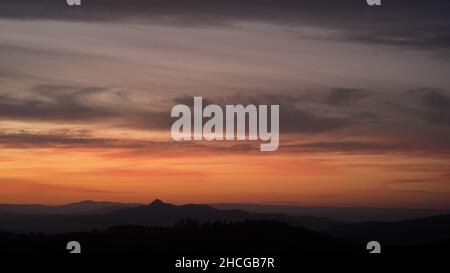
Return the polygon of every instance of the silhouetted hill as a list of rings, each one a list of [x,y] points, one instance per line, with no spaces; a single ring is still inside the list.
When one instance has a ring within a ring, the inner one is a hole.
[[[131,224],[146,225],[158,224],[164,226],[170,226],[182,219],[190,218],[195,219],[200,222],[213,221],[231,221],[238,222],[246,220],[254,220],[259,219],[272,220],[290,224],[314,230],[322,230],[341,223],[325,218],[305,216],[294,217],[279,213],[252,213],[240,210],[220,210],[207,205],[190,204],[178,206],[165,203],[159,200],[155,200],[150,204],[146,206],[141,206],[133,208],[129,208],[113,212],[109,215],[122,219],[126,222]]]
[[[82,253],[146,253],[169,254],[180,253],[184,255],[193,254],[227,254],[237,255],[248,254],[273,255],[285,253],[294,253],[298,255],[302,253],[364,253],[364,250],[340,240],[336,240],[327,235],[282,223],[263,220],[228,224],[216,222],[201,225],[194,221],[172,227],[117,226],[99,231],[83,232],[54,235],[0,233],[1,251],[14,252],[32,252],[41,253],[54,252],[67,253],[65,246],[69,241],[76,240],[82,245]]]
[[[299,224],[307,225],[309,220],[320,222],[325,219],[310,217],[293,217],[280,214],[263,214],[251,213],[239,210],[220,210],[204,205],[191,204],[178,206],[156,200],[148,205],[122,209],[110,213],[93,215],[1,215],[0,220],[0,229],[9,232],[0,232],[0,252],[45,253],[67,253],[65,246],[67,242],[75,240],[81,243],[84,253],[129,253],[162,254],[172,258],[177,255],[197,254],[202,255],[226,254],[238,256],[246,254],[253,255],[292,255],[288,260],[293,261],[301,254],[327,254],[340,255],[369,253],[364,246],[370,241],[379,241],[382,246],[382,253],[397,255],[436,255],[450,252],[450,215],[439,216],[398,222],[371,222],[356,224],[340,224],[322,232],[314,231],[300,227]]]
[[[341,223],[326,218],[308,217],[295,217],[277,213],[267,214],[252,213],[239,210],[219,210],[206,205],[201,205],[191,204],[178,206],[164,203],[158,199],[147,205],[121,209],[108,213],[96,215],[0,215],[0,230],[19,232],[32,232],[59,233],[75,231],[82,231],[97,228],[106,228],[118,225],[168,226],[172,226],[176,223],[183,219],[194,219],[200,222],[228,221],[239,222],[247,220],[257,220],[261,219],[278,221],[314,230],[324,230]]]
[[[331,228],[328,233],[337,237],[349,239],[356,241],[365,241],[376,240],[385,244],[395,245],[418,244],[428,242],[448,240],[450,239],[450,215],[443,215],[441,216],[436,216],[419,219],[396,222],[369,222],[363,223],[342,225]]]
[[[273,221],[307,229],[325,232],[333,237],[351,241],[358,244],[363,244],[373,240],[379,241],[383,246],[400,246],[427,243],[448,240],[450,236],[450,215],[439,216],[396,222],[370,222],[355,224],[346,224],[323,218],[304,216],[290,216],[278,213],[254,213],[236,209],[230,210],[220,210],[207,205],[188,204],[179,206],[162,202],[158,199],[149,204],[118,209],[111,212],[83,215],[38,215],[8,214],[0,215],[0,230],[19,233],[38,232],[49,234],[87,231],[95,229],[102,230],[115,226],[171,227],[183,220],[193,219],[200,224],[217,222],[240,223],[247,221]],[[106,206],[99,210],[111,208]]]
[[[399,221],[423,218],[433,216],[450,214],[450,209],[413,209],[391,208],[350,207],[330,207],[291,205],[252,204],[238,203],[219,203],[217,204],[208,204],[213,207],[220,209],[240,209],[246,211],[258,213],[282,213],[293,216],[310,215],[320,217],[330,218],[337,221],[350,222],[386,221]]]
[[[106,213],[125,208],[130,207],[138,206],[142,204],[130,203],[120,203],[116,202],[98,201],[87,200],[79,202],[62,205],[57,205],[49,206],[51,205],[29,204],[0,204],[0,214],[18,214],[41,215],[51,215],[58,214],[62,215],[77,214],[95,214]]]
[[[69,241],[78,241],[81,245],[82,254],[90,254],[103,253],[120,255],[107,257],[117,257],[121,259],[128,257],[138,258],[148,262],[151,258],[151,268],[164,267],[173,272],[175,259],[183,257],[215,258],[220,257],[276,257],[278,266],[278,271],[285,272],[282,268],[295,268],[312,258],[319,262],[329,262],[336,258],[343,259],[348,262],[355,262],[348,259],[355,255],[360,259],[369,256],[368,264],[381,261],[369,254],[365,247],[366,241],[358,242],[353,242],[282,223],[267,220],[249,221],[238,223],[206,223],[202,225],[195,221],[187,220],[172,227],[116,226],[103,230],[94,230],[86,232],[76,232],[53,235],[45,235],[41,233],[34,233],[20,234],[5,232],[0,232],[0,254],[20,253],[25,254],[62,254],[70,252],[65,248]],[[382,257],[390,257],[395,261],[402,257],[406,258],[405,262],[414,257],[421,259],[428,257],[436,258],[446,255],[450,249],[450,240],[407,246],[398,246],[382,245]]]

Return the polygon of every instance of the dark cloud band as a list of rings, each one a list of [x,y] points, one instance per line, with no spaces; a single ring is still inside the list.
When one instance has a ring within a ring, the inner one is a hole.
[[[368,6],[365,0],[345,0],[341,1],[319,0],[235,0],[220,1],[200,0],[175,0],[171,1],[157,0],[130,0],[126,1],[116,0],[95,0],[83,1],[81,7],[69,7],[64,0],[48,0],[44,1],[24,0],[5,0],[0,3],[0,18],[15,19],[43,19],[89,21],[117,21],[138,20],[160,24],[172,24],[182,26],[206,26],[214,24],[229,24],[248,21],[283,24],[297,26],[314,26],[343,32],[338,38],[353,41],[405,46],[436,47],[450,47],[450,38],[448,31],[450,27],[450,2],[443,0],[430,1],[412,0],[396,0],[384,1],[382,6],[376,8]]]

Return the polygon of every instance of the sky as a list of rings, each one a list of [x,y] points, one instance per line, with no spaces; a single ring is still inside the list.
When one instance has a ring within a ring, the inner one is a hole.
[[[383,1],[382,7],[371,7],[359,0],[335,1],[240,0],[220,1],[193,0],[187,1],[156,1],[82,0],[82,7],[70,7],[62,0],[0,2],[0,203],[35,203],[58,204],[88,199],[134,202],[149,202],[155,198],[174,203],[196,203],[225,202],[337,206],[423,208],[450,208],[450,25],[448,1]],[[178,103],[192,105],[194,96],[202,96],[205,102],[220,104],[280,104],[280,148],[275,152],[261,153],[257,142],[175,142],[170,135],[171,124],[170,109]]]

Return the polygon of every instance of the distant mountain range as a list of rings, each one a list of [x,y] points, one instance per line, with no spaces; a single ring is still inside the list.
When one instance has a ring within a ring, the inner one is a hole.
[[[258,213],[235,209],[219,209],[208,205],[188,204],[179,206],[162,202],[157,199],[147,205],[87,201],[61,206],[19,205],[2,205],[0,216],[0,245],[8,245],[19,252],[31,250],[35,247],[44,251],[61,251],[61,242],[73,238],[88,241],[92,252],[123,251],[151,252],[156,245],[158,251],[168,251],[172,249],[179,251],[187,250],[197,252],[212,250],[217,251],[246,249],[251,252],[271,251],[304,252],[324,252],[329,251],[338,253],[340,249],[350,252],[366,253],[365,244],[370,241],[377,241],[392,252],[398,251],[406,253],[434,251],[438,253],[450,251],[450,214],[403,221],[348,223],[336,221],[328,218],[309,216],[293,216],[280,213]],[[193,241],[184,236],[193,236]],[[210,244],[216,241],[222,245]],[[200,244],[195,246],[195,240]],[[183,242],[191,244],[186,246]]]
[[[134,257],[140,257],[133,254],[146,253],[143,259],[151,261],[152,271],[157,263],[161,263],[169,266],[164,272],[179,272],[173,270],[174,257],[193,256],[207,257],[213,255],[230,255],[240,257],[278,257],[283,254],[283,260],[277,260],[277,264],[283,262],[285,269],[289,262],[296,263],[299,255],[306,253],[311,254],[322,254],[333,253],[337,255],[342,255],[352,253],[366,253],[365,248],[358,245],[348,243],[344,240],[337,240],[325,234],[282,223],[266,220],[253,220],[236,223],[217,223],[200,225],[194,221],[174,227],[151,227],[128,225],[115,226],[104,230],[67,233],[50,235],[34,234],[19,234],[4,232],[0,232],[0,253],[68,253],[65,246],[70,241],[75,240],[81,243],[82,253],[93,254],[97,253],[120,254],[130,254]],[[295,259],[287,259],[286,254],[295,254]],[[161,260],[170,256],[168,260],[161,262]],[[124,257],[120,255],[119,259]]]
[[[162,202],[158,199],[147,205],[137,205],[132,204],[127,206],[102,202],[98,204],[87,202],[58,207],[54,207],[48,212],[44,214],[43,212],[32,214],[31,211],[40,211],[34,207],[28,207],[28,211],[24,209],[10,209],[8,213],[0,214],[0,230],[18,232],[62,233],[67,232],[106,228],[117,225],[172,226],[184,219],[194,219],[202,223],[207,222],[224,221],[241,222],[247,220],[271,220],[289,224],[313,230],[325,230],[342,223],[326,218],[307,216],[290,216],[279,213],[253,213],[240,210],[221,210],[205,205],[190,204],[178,206]],[[63,213],[67,208],[70,213]],[[75,211],[80,212],[75,215]]]
[[[219,203],[215,204],[208,204],[211,206],[220,209],[239,209],[251,212],[261,213],[262,212],[267,213],[276,212],[294,216],[305,215],[313,215],[311,216],[330,218],[337,221],[348,222],[386,221],[400,221],[428,217],[433,216],[450,214],[450,209],[414,209],[392,208],[349,207],[328,207],[312,206],[290,205],[254,204],[236,203]]]
[[[62,205],[57,205],[49,206],[51,205],[29,204],[0,204],[0,214],[20,214],[43,215],[51,215],[60,214],[64,215],[81,214],[101,214],[110,212],[118,210],[129,207],[133,207],[138,206],[143,204],[133,203],[123,203],[104,201],[98,201],[87,200],[79,202]]]
[[[335,237],[350,239],[354,241],[365,241],[376,240],[381,241],[385,244],[394,245],[411,245],[441,241],[450,241],[450,215],[442,215],[418,219],[395,222],[368,222],[353,224],[338,225],[331,228],[326,232]]]
[[[450,209],[417,209],[383,208],[351,207],[318,207],[294,205],[249,204],[243,203],[215,203],[207,205],[220,210],[241,210],[255,213],[274,214],[284,214],[292,216],[312,216],[322,218],[329,218],[339,222],[354,222],[381,221],[400,221],[428,217],[433,216],[450,214]],[[144,206],[144,204],[138,203],[124,203],[105,201],[98,201],[86,200],[80,202],[61,205],[20,204],[0,204],[0,215],[5,214],[53,215],[70,215],[103,214],[108,213],[126,208]]]

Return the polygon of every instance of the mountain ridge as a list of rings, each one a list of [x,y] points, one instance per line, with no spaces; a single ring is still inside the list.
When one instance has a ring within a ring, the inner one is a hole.
[[[65,215],[70,214],[83,214],[96,213],[96,211],[101,212],[101,211],[106,212],[110,211],[114,209],[119,209],[129,207],[138,206],[142,204],[136,203],[125,203],[108,201],[104,201],[82,200],[82,201],[58,205],[27,204],[0,204],[0,214],[31,214],[40,215],[63,214]]]
[[[105,228],[116,225],[172,226],[181,220],[186,219],[194,219],[202,223],[207,222],[224,221],[241,222],[247,220],[257,220],[261,219],[277,221],[313,230],[323,230],[342,223],[326,218],[307,216],[290,216],[279,213],[253,213],[240,210],[220,210],[207,205],[195,204],[176,205],[165,203],[158,199],[148,204],[117,209],[111,212],[101,214],[71,215],[40,215],[6,214],[0,215],[0,230],[9,231],[54,233],[74,231],[81,231],[98,228]]]
[[[255,213],[237,209],[223,210],[202,204],[193,204],[175,205],[157,199],[147,204],[117,209],[103,214],[48,215],[4,214],[0,215],[0,232],[59,234],[74,232],[88,232],[94,230],[106,230],[115,226],[137,226],[157,228],[166,228],[175,227],[186,223],[198,225],[216,225],[216,223],[242,223],[248,221],[270,221],[317,232],[341,240],[348,240],[355,243],[375,240],[379,241],[384,245],[414,245],[448,240],[450,236],[450,214],[403,221],[391,222],[370,221],[359,223],[351,223],[335,221],[331,219],[311,216],[293,216],[280,213]],[[82,204],[92,203],[88,201]]]

